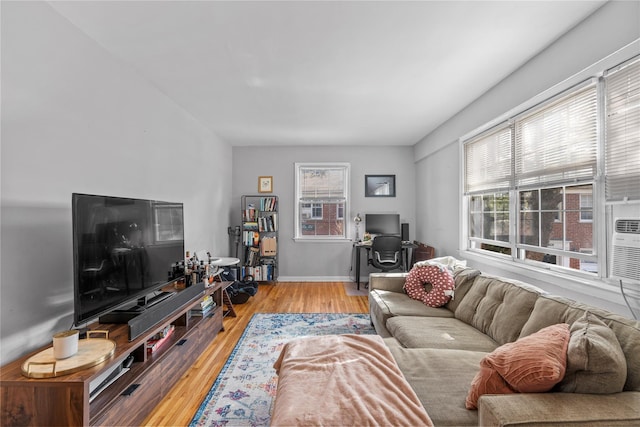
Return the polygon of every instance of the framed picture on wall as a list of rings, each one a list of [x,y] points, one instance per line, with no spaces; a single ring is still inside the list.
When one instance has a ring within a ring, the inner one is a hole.
[[[395,175],[365,175],[365,197],[396,197],[396,188]]]
[[[261,193],[271,193],[273,190],[273,177],[271,176],[260,176],[258,179],[258,192]]]

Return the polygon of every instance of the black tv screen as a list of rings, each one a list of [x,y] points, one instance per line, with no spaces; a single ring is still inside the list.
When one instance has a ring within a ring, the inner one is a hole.
[[[365,214],[365,226],[366,231],[373,235],[401,235],[400,214]]]
[[[73,193],[72,200],[74,286],[74,324],[79,325],[155,291],[169,283],[182,277],[183,273],[176,267],[184,257],[183,203],[168,202]]]

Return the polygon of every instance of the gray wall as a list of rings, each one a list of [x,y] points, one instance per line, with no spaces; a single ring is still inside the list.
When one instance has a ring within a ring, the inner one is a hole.
[[[45,3],[19,2],[2,2],[2,75],[1,186],[0,363],[5,363],[50,342],[52,333],[69,328],[72,323],[73,301],[71,220],[71,193],[80,192],[184,202],[185,211],[185,235],[187,250],[209,249],[214,253],[227,252],[228,238],[226,229],[231,193],[231,148],[209,132],[178,106],[80,32]]]
[[[280,210],[280,224],[278,250],[280,257],[280,280],[304,280],[315,281],[347,279],[351,274],[352,242],[294,242],[294,179],[296,162],[349,162],[351,166],[351,202],[347,216],[352,219],[358,213],[400,213],[401,222],[409,222],[411,238],[415,227],[415,179],[412,147],[233,147],[233,197],[234,215],[228,220],[232,226],[240,225],[241,195],[246,194],[257,194],[257,176],[273,176],[274,188],[273,194],[279,196]],[[364,196],[364,178],[365,174],[396,174],[396,198],[373,198]],[[349,236],[355,237],[353,222],[349,221]],[[361,270],[364,278],[369,270],[365,265]]]
[[[416,209],[417,225],[416,234],[417,240],[424,242],[434,247],[436,256],[456,255],[458,250],[459,232],[458,214],[460,171],[458,155],[458,144],[452,143],[440,149],[416,163]]]
[[[604,70],[640,52],[640,2],[613,2],[608,3],[496,86],[415,145],[416,175],[418,179],[416,209],[418,220],[417,239],[433,243],[439,255],[453,255],[464,259],[468,254],[460,254],[460,236],[461,206],[460,189],[461,169],[459,139],[469,133],[557,85],[565,87],[587,77],[580,72],[597,63],[602,62],[591,68]],[[480,258],[469,259],[470,264],[484,271],[533,283],[551,292],[610,309],[629,317],[629,311],[623,304],[623,300],[616,287],[608,285],[592,286],[576,281],[560,279],[552,283],[551,274],[544,278],[520,268],[511,268]]]

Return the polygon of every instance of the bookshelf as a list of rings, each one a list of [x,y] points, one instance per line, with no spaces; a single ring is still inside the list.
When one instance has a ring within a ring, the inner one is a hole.
[[[242,233],[241,237],[243,250],[242,264],[240,274],[241,279],[250,274],[256,281],[269,282],[277,282],[278,270],[278,232],[279,222],[278,211],[279,205],[277,196],[254,195],[244,195],[241,199],[241,205]]]

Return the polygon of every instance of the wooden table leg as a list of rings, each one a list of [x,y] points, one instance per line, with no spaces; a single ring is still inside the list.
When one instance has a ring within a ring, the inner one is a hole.
[[[237,317],[237,316],[230,298],[226,289],[224,289],[223,292],[223,301],[224,305],[226,305],[227,309],[224,314],[224,316],[229,315],[233,317]]]

